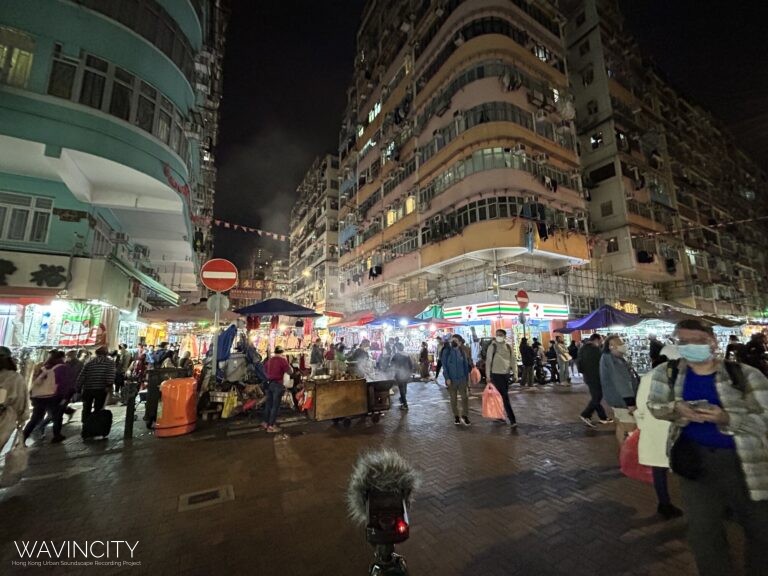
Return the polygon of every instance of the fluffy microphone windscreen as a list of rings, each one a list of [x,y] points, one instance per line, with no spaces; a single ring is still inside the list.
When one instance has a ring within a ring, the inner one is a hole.
[[[362,454],[357,461],[353,470],[347,490],[347,501],[349,513],[353,521],[362,524],[367,523],[367,496],[369,492],[374,491],[386,493],[399,493],[409,506],[412,493],[418,486],[420,481],[418,473],[396,451],[389,449],[381,449]]]

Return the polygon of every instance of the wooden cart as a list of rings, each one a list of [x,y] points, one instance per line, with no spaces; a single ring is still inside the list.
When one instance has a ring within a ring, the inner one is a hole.
[[[373,422],[378,422],[383,411],[389,410],[389,389],[393,383],[388,381],[382,382],[370,383],[360,377],[352,379],[310,379],[304,383],[305,391],[311,391],[314,397],[312,407],[307,413],[310,419],[318,421],[331,420],[342,423],[346,427],[351,426],[351,419],[355,417],[365,418],[370,415]]]

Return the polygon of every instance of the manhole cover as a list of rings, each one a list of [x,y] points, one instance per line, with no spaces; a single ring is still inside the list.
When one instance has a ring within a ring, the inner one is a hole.
[[[188,511],[220,504],[227,501],[234,500],[234,491],[232,485],[228,485],[192,493],[179,496],[178,512]]]

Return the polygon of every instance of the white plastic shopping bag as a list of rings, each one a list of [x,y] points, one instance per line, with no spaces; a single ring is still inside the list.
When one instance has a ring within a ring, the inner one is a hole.
[[[2,475],[0,479],[0,487],[6,488],[15,485],[20,481],[22,476],[28,465],[28,451],[25,445],[23,434],[21,430],[17,429],[16,435],[13,446],[10,451],[6,454]]]

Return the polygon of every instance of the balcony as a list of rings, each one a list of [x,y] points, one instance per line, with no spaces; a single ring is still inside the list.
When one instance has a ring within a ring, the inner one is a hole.
[[[529,252],[547,259],[560,260],[560,265],[571,264],[583,264],[589,261],[589,252],[586,236],[580,233],[557,230],[545,240],[537,240],[529,235],[530,222],[522,219],[511,219],[505,218],[478,222],[465,226],[459,235],[425,245],[421,249],[422,268],[439,268],[443,265],[466,258],[468,255],[498,250],[500,256],[505,258]]]

